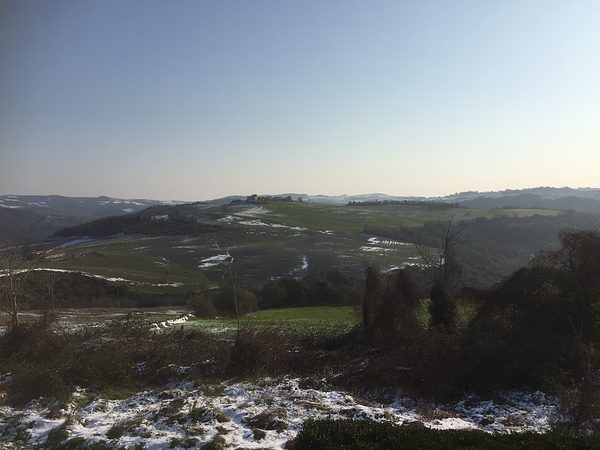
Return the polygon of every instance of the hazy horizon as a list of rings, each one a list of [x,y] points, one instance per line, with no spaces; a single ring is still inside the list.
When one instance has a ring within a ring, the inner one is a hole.
[[[271,192],[260,192],[254,191],[234,193],[216,197],[196,198],[164,198],[143,196],[135,197],[131,197],[120,195],[108,195],[104,194],[92,195],[85,195],[53,193],[16,193],[12,192],[6,193],[0,193],[0,196],[46,196],[79,197],[97,198],[102,196],[119,199],[132,200],[138,199],[143,200],[176,201],[183,201],[187,202],[213,200],[231,196],[247,196],[255,194],[260,195],[271,195],[275,196],[280,195],[296,194],[300,195],[313,196],[337,197],[346,196],[350,197],[364,195],[384,195],[396,197],[426,197],[428,198],[445,197],[467,192],[476,192],[484,194],[490,192],[498,192],[516,190],[538,189],[539,188],[562,189],[600,190],[600,187],[584,186],[528,186],[519,188],[508,188],[487,191],[475,190],[459,191],[437,195],[418,195],[394,194],[383,192],[332,193],[299,191],[293,192],[289,191]]]
[[[19,194],[55,193],[70,196],[197,200],[255,193],[307,192],[331,195],[375,193],[406,196],[441,196],[464,191],[494,191],[539,186],[594,186],[600,178],[600,39],[599,2],[509,1],[495,4],[472,1],[447,2],[345,1],[307,2],[139,1],[0,1],[0,192]]]

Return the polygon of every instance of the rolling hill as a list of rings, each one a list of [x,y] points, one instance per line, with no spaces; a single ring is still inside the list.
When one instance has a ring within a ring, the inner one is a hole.
[[[153,205],[163,203],[158,201],[137,199],[131,200],[117,199],[103,196],[99,197],[67,197],[56,195],[2,195],[0,199],[0,240],[25,240],[33,242],[45,239],[59,229],[70,226],[85,223],[98,218],[136,212]]]
[[[472,243],[466,250],[463,260],[469,280],[484,285],[499,280],[516,265],[524,263],[534,254],[557,245],[557,232],[563,228],[597,227],[599,217],[546,209],[505,209],[441,208],[436,205],[412,204],[335,205],[293,201],[268,201],[259,204],[237,200],[232,204],[217,202],[200,202],[170,206],[155,206],[127,216],[107,218],[58,231],[47,267],[65,270],[80,270],[108,278],[118,278],[138,284],[139,289],[161,289],[175,291],[202,289],[221,284],[230,269],[234,269],[241,284],[257,286],[278,278],[325,277],[339,279],[361,279],[367,264],[375,264],[387,272],[403,266],[417,268],[423,263],[414,243],[424,239],[433,246],[435,225],[451,217],[454,221],[467,223]],[[195,228],[188,231],[182,225]]]

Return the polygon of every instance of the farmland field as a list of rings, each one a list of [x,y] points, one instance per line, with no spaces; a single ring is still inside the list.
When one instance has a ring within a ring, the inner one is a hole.
[[[63,243],[57,250],[64,256],[45,263],[44,267],[85,272],[130,284],[133,289],[146,292],[184,292],[208,290],[220,284],[229,268],[234,267],[238,278],[245,284],[259,284],[270,280],[287,277],[301,278],[309,271],[316,273],[337,270],[349,278],[361,275],[366,264],[375,264],[385,271],[408,265],[419,265],[422,261],[413,244],[378,237],[364,232],[366,227],[375,226],[391,228],[401,226],[417,227],[428,221],[443,220],[451,217],[455,220],[467,220],[472,218],[515,217],[538,215],[554,216],[559,212],[552,210],[517,209],[482,210],[428,206],[391,205],[377,206],[346,206],[313,204],[298,202],[271,202],[261,206],[249,205],[218,206],[210,204],[184,205],[185,214],[200,222],[219,224],[219,231],[189,236],[120,236],[94,240]]]

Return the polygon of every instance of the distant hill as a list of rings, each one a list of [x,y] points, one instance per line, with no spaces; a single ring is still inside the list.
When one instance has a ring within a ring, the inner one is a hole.
[[[60,229],[53,235],[57,237],[89,237],[98,238],[121,234],[128,235],[169,236],[186,235],[193,235],[215,231],[219,230],[219,225],[202,223],[183,213],[180,206],[171,206],[155,205],[135,213],[101,218],[82,224]]]
[[[165,204],[165,202],[143,199],[120,199],[108,197],[68,197],[56,195],[2,195],[0,199],[0,241],[24,237],[31,241],[43,240],[61,228],[77,226],[100,218],[136,213],[150,206]],[[376,202],[415,202],[454,203],[461,207],[488,210],[508,208],[533,209],[571,210],[587,213],[600,214],[600,188],[569,188],[537,187],[527,189],[484,192],[470,191],[438,197],[408,196],[396,196],[379,193],[331,196],[327,195],[311,195],[303,193],[291,193],[275,194],[279,197],[291,196],[293,200],[301,199],[307,203],[327,205],[343,205],[353,202],[363,203]],[[182,207],[188,209],[193,207],[197,212],[193,214],[200,222],[211,223],[211,216],[201,217],[203,209],[225,206],[236,200],[243,200],[247,196],[233,195],[204,202],[189,203]],[[166,205],[179,204],[171,202]]]
[[[456,203],[463,207],[480,209],[519,208],[529,209],[534,208],[569,210],[587,213],[600,214],[600,188],[569,188],[537,187],[525,189],[483,192],[473,191],[467,191],[439,197],[396,196],[380,193],[332,196],[324,195],[290,194],[294,199],[299,197],[306,202],[325,204],[342,204],[353,203],[407,201],[412,202]]]
[[[2,195],[0,199],[0,240],[24,239],[30,241],[36,241],[45,239],[59,229],[80,224],[104,217],[137,212],[149,206],[163,203],[155,200],[135,199],[129,200],[106,197],[67,197],[56,195]]]
[[[291,194],[280,194],[283,195],[291,195],[293,199],[302,198],[303,201],[311,203],[330,204],[346,204],[352,202],[363,202],[386,201],[415,201],[428,200],[428,197],[404,196],[396,196],[379,193],[374,193],[370,194],[344,195],[335,196],[323,195]]]
[[[571,210],[587,213],[600,214],[600,189],[584,188],[575,189],[566,187],[562,188],[540,187],[520,190],[509,190],[494,192],[465,192],[444,197],[445,200],[458,203],[464,207],[483,209],[516,208],[543,208],[548,209]]]
[[[600,188],[577,188],[563,187],[559,188],[551,187],[536,187],[514,190],[509,189],[500,191],[490,191],[486,192],[470,191],[453,194],[443,197],[453,201],[465,201],[474,199],[479,197],[494,198],[499,198],[515,196],[526,194],[532,194],[538,196],[543,199],[558,199],[568,197],[574,197],[600,200]]]
[[[563,230],[600,230],[600,216],[575,212],[567,212],[554,216],[533,215],[526,217],[496,217],[488,218],[480,217],[455,224],[455,230],[462,230],[461,238],[465,243],[459,246],[457,250],[463,271],[461,280],[469,285],[483,287],[498,281],[507,274],[526,264],[539,252],[555,249],[559,246],[559,233]],[[419,227],[404,227],[391,228],[373,226],[365,228],[365,232],[390,239],[435,247],[439,245],[443,224],[437,221],[430,221]]]
[[[543,208],[550,209],[571,210],[596,214],[600,214],[600,200],[584,197],[572,196],[557,198],[545,198],[540,195],[531,193],[522,193],[515,195],[507,195],[500,197],[487,197],[483,196],[468,200],[458,203],[462,206],[471,208],[486,209],[511,208]]]

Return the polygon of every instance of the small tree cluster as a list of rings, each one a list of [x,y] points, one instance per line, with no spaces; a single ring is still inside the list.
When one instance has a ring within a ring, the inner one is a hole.
[[[363,328],[366,337],[371,340],[389,342],[403,335],[407,335],[417,331],[418,325],[415,310],[419,298],[416,285],[406,271],[400,270],[394,278],[386,279],[376,268],[368,267],[366,280],[365,293],[362,304]]]

